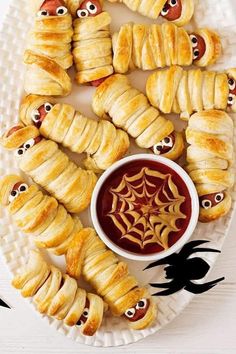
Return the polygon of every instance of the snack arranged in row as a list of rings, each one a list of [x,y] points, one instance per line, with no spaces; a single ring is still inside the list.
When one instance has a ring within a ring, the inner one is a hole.
[[[27,67],[25,82],[25,89],[28,94],[33,94],[55,96],[67,96],[71,90],[71,81],[66,71],[74,62],[77,71],[76,79],[79,84],[89,83],[94,86],[99,86],[103,80],[115,72],[120,73],[125,73],[130,70],[137,68],[144,70],[151,70],[171,65],[180,65],[189,66],[193,64],[204,67],[213,64],[221,54],[221,43],[219,37],[215,31],[208,29],[199,29],[192,33],[188,33],[184,28],[178,27],[173,23],[146,25],[130,23],[122,26],[119,31],[112,36],[110,30],[111,17],[102,7],[102,0],[85,1],[77,0],[47,0],[43,1],[35,1],[35,10],[36,16],[33,28],[30,32],[24,57],[24,61]],[[157,8],[161,6],[173,8],[179,6],[185,13],[188,6],[192,9],[192,1],[177,0],[175,5],[161,1],[157,1]],[[149,6],[143,2],[140,7],[136,4],[136,11]]]

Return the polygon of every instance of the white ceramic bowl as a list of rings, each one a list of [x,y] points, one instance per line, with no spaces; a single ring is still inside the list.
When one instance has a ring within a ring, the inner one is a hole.
[[[149,154],[139,154],[127,157],[117,162],[107,169],[99,179],[93,192],[91,204],[91,215],[93,224],[98,234],[104,243],[112,250],[116,253],[128,259],[140,261],[150,261],[162,259],[177,251],[186,243],[193,233],[197,224],[199,215],[199,201],[196,189],[191,179],[184,169],[174,162],[166,158],[160,156]],[[107,178],[116,170],[125,164],[132,162],[137,160],[146,160],[159,162],[173,169],[182,179],[185,183],[191,197],[191,201],[192,211],[190,220],[187,229],[176,243],[168,249],[160,252],[149,254],[145,254],[143,255],[131,252],[120,247],[114,243],[112,241],[103,230],[100,224],[97,213],[97,198],[102,187]]]

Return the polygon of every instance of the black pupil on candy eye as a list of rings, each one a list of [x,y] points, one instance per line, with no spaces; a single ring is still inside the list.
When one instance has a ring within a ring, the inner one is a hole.
[[[197,38],[196,37],[192,37],[192,41],[193,43],[197,43]]]
[[[17,194],[17,192],[16,191],[12,191],[11,194],[11,196],[15,197]]]
[[[169,143],[170,142],[170,138],[168,137],[167,136],[164,140],[165,143]]]
[[[45,107],[47,112],[49,112],[51,110],[51,106],[48,105]]]
[[[47,14],[47,11],[45,10],[40,13],[44,16],[48,15]]]
[[[95,5],[91,4],[89,8],[91,9],[89,10],[95,10]]]
[[[86,16],[86,12],[85,11],[81,11],[81,16],[84,17]]]
[[[21,186],[20,189],[20,191],[24,192],[26,189],[26,187],[25,186]]]
[[[156,149],[157,151],[161,151],[162,150],[162,146],[157,146]]]
[[[18,154],[21,155],[23,154],[23,150],[21,148],[19,151],[18,149]]]
[[[209,207],[210,206],[210,202],[208,201],[207,200],[204,204],[205,207]]]
[[[228,81],[229,85],[233,85],[234,84],[234,80],[233,79],[229,79]]]
[[[64,9],[60,9],[59,11],[58,9],[58,14],[63,14],[64,13]]]
[[[27,150],[28,149],[31,147],[30,144],[28,144],[25,146]]]
[[[171,0],[171,3],[172,5],[176,5],[177,1],[178,0]]]
[[[233,101],[233,97],[231,95],[229,98],[229,101]]]
[[[221,195],[217,195],[216,198],[217,201],[221,201],[222,198]]]
[[[144,301],[139,301],[138,303],[139,307],[144,307],[145,305]]]
[[[84,311],[83,315],[86,316],[88,316],[88,312],[86,311]]]
[[[129,311],[126,313],[130,316],[132,316],[133,315],[132,311]]]
[[[194,50],[194,55],[198,56],[199,55],[199,51],[197,49],[195,52]]]
[[[82,321],[80,319],[77,323],[78,326],[81,326],[82,325]]]

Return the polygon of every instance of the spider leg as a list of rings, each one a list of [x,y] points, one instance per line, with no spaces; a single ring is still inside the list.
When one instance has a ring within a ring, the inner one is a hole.
[[[161,283],[149,283],[150,286],[157,288],[167,288],[172,287],[170,286],[177,284],[175,283],[177,282],[172,280],[171,282]]]
[[[195,284],[191,282],[190,282],[186,285],[184,289],[192,293],[196,294],[200,294],[205,292],[209,290],[225,279],[226,278],[222,277],[210,282],[203,284]]]
[[[195,240],[197,241],[192,241],[185,245],[179,253],[179,257],[180,256],[185,259],[186,259],[192,254],[198,252],[210,252],[221,253],[221,251],[215,249],[207,248],[194,248],[200,245],[205,243],[209,243],[211,241],[205,240]]]
[[[147,267],[142,270],[145,270],[150,269],[160,265],[168,264],[172,264],[176,262],[174,261],[178,258],[178,254],[175,254],[168,256],[165,258],[158,261],[156,261],[152,263],[150,263]]]
[[[181,290],[182,288],[183,290],[184,284],[176,282],[177,281],[172,281],[174,282],[169,283],[169,289],[152,294],[152,296],[165,296],[173,294]]]

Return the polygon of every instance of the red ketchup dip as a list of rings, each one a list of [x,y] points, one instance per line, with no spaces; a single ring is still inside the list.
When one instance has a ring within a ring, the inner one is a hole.
[[[177,242],[185,232],[189,224],[192,212],[191,197],[188,188],[182,178],[171,168],[158,161],[142,160],[136,160],[125,164],[113,171],[104,182],[99,192],[97,200],[96,210],[99,222],[102,229],[112,242],[121,248],[134,253],[143,255],[157,253],[169,248]]]

